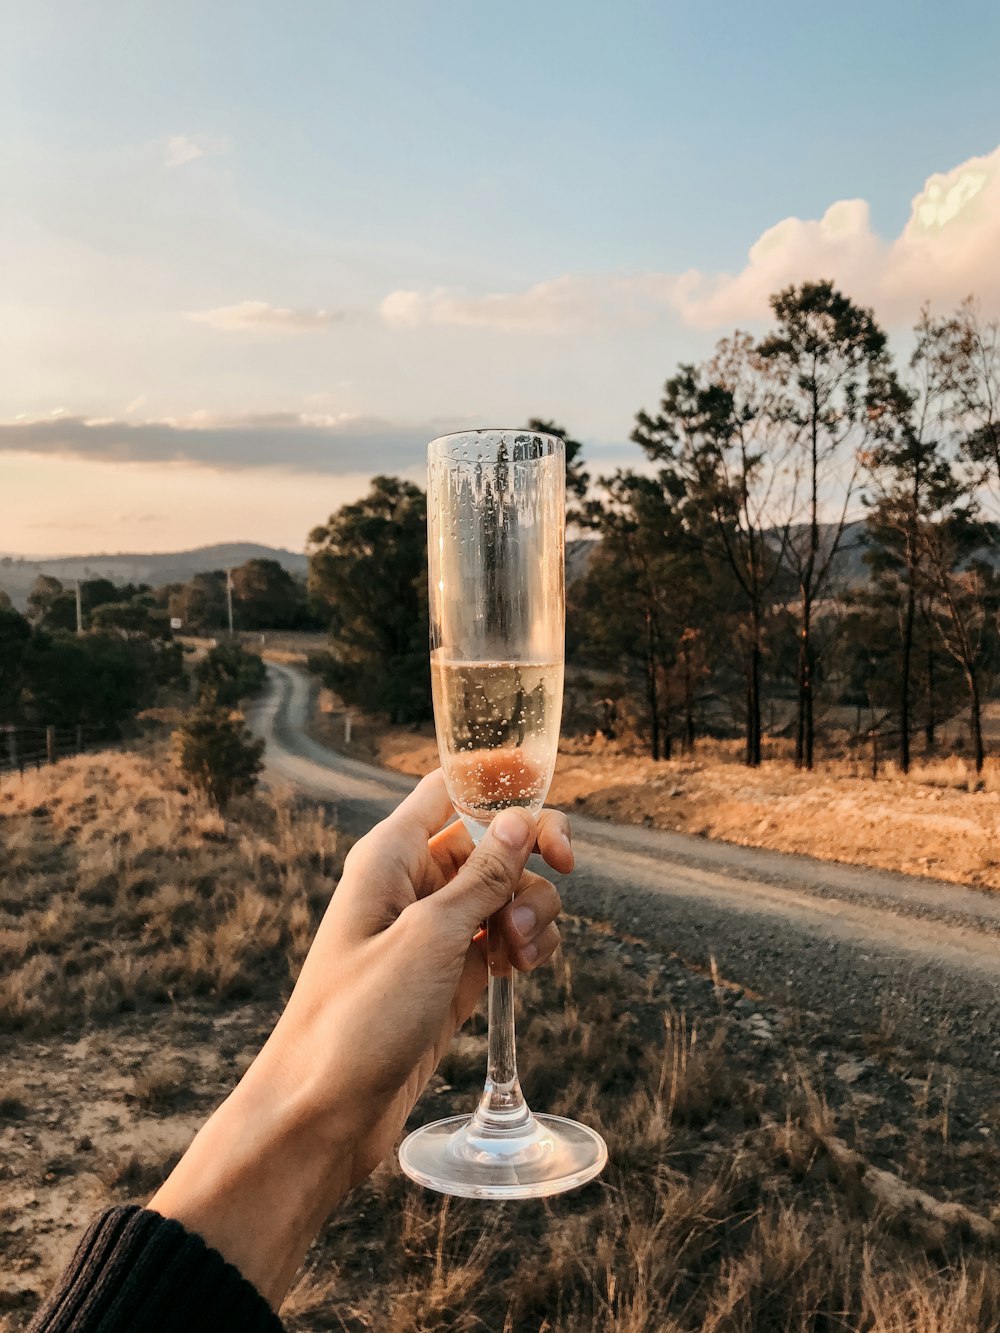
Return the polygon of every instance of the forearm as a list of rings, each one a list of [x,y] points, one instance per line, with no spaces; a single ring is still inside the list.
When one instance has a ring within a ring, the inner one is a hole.
[[[256,1065],[200,1131],[176,1168],[148,1206],[182,1223],[216,1249],[256,1287],[274,1309],[278,1308],[318,1229],[349,1187],[351,1177],[350,1135],[337,1133],[335,1116],[329,1113],[320,1120],[304,1099],[281,1090],[281,1083],[268,1077],[263,1064]]]

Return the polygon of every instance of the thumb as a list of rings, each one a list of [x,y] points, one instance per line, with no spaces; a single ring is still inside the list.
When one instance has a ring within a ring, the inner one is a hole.
[[[509,808],[496,814],[482,841],[470,855],[457,875],[429,900],[445,914],[449,924],[466,939],[475,933],[482,921],[504,906],[514,894],[536,839],[536,822],[527,811],[519,808]]]

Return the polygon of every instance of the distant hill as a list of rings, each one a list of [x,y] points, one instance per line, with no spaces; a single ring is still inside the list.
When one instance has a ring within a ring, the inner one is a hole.
[[[6,556],[0,558],[0,588],[7,592],[16,607],[24,609],[30,587],[39,573],[53,576],[65,582],[101,576],[116,582],[145,582],[155,587],[174,582],[186,582],[196,573],[217,569],[234,568],[253,558],[276,560],[291,573],[306,574],[308,558],[303,554],[253,543],[223,543],[180,552],[100,554],[37,559],[32,557]]]

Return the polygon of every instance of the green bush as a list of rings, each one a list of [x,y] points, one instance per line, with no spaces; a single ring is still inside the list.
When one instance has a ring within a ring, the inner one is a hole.
[[[246,652],[239,644],[226,642],[213,647],[196,667],[195,673],[201,697],[213,696],[218,705],[234,707],[244,698],[257,692],[263,685],[267,670],[260,655]]]
[[[203,697],[182,726],[175,731],[173,741],[175,758],[181,769],[195,786],[204,791],[218,808],[224,808],[234,796],[251,794],[263,765],[264,740],[254,737],[240,717],[209,694]]]

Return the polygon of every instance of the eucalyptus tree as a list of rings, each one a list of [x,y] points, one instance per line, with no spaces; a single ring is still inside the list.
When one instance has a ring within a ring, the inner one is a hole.
[[[944,551],[934,526],[950,519],[960,498],[960,487],[948,452],[952,390],[947,325],[933,319],[925,306],[915,329],[915,344],[903,377],[887,372],[872,419],[875,439],[862,458],[866,469],[869,550],[866,558],[875,584],[870,594],[872,602],[895,602],[898,625],[898,653],[892,673],[899,724],[899,762],[903,773],[910,771],[915,642],[920,604],[933,600],[935,588],[941,586],[942,571],[938,558]],[[934,675],[932,639],[927,641],[927,669],[932,692]],[[926,713],[933,719],[935,706],[932,698]]]
[[[708,563],[726,570],[738,593],[736,636],[745,670],[745,763],[757,767],[762,757],[762,677],[768,613],[780,589],[797,501],[800,463],[796,451],[797,433],[783,405],[784,384],[748,335],[739,332],[719,342],[711,359],[700,365],[682,364],[666,383],[656,416],[640,411],[632,437],[653,461],[673,468],[685,488],[683,509],[687,531],[698,542]]]
[[[787,558],[798,588],[798,698],[796,740],[796,764],[809,769],[813,768],[815,740],[815,688],[822,650],[814,630],[818,604],[830,591],[835,563],[842,548],[852,504],[857,502],[862,454],[873,436],[888,372],[887,338],[870,311],[857,305],[826,280],[788,287],[770,299],[778,327],[757,348],[782,386],[775,422],[791,433],[801,503],[787,543]]]
[[[1000,319],[986,320],[976,300],[970,295],[949,319],[940,322],[938,326],[939,355],[953,399],[953,408],[960,434],[960,452],[966,462],[979,469],[979,480],[991,491],[995,503],[1000,493]]]
[[[356,502],[343,506],[309,534],[309,594],[316,613],[328,622],[332,652],[316,660],[327,683],[349,704],[376,711],[385,709],[394,723],[416,722],[432,716],[427,640],[426,495],[417,485],[399,478],[380,476],[373,478],[368,494]]]
[[[620,673],[625,680],[639,680],[647,720],[649,750],[653,760],[670,759],[678,719],[671,685],[675,673],[681,676],[682,734],[688,747],[694,735],[693,694],[694,648],[705,612],[705,584],[697,550],[685,533],[679,503],[683,487],[675,473],[666,468],[653,478],[624,470],[600,481],[601,497],[588,502],[587,522],[601,535],[585,575],[570,595],[582,657]]]

